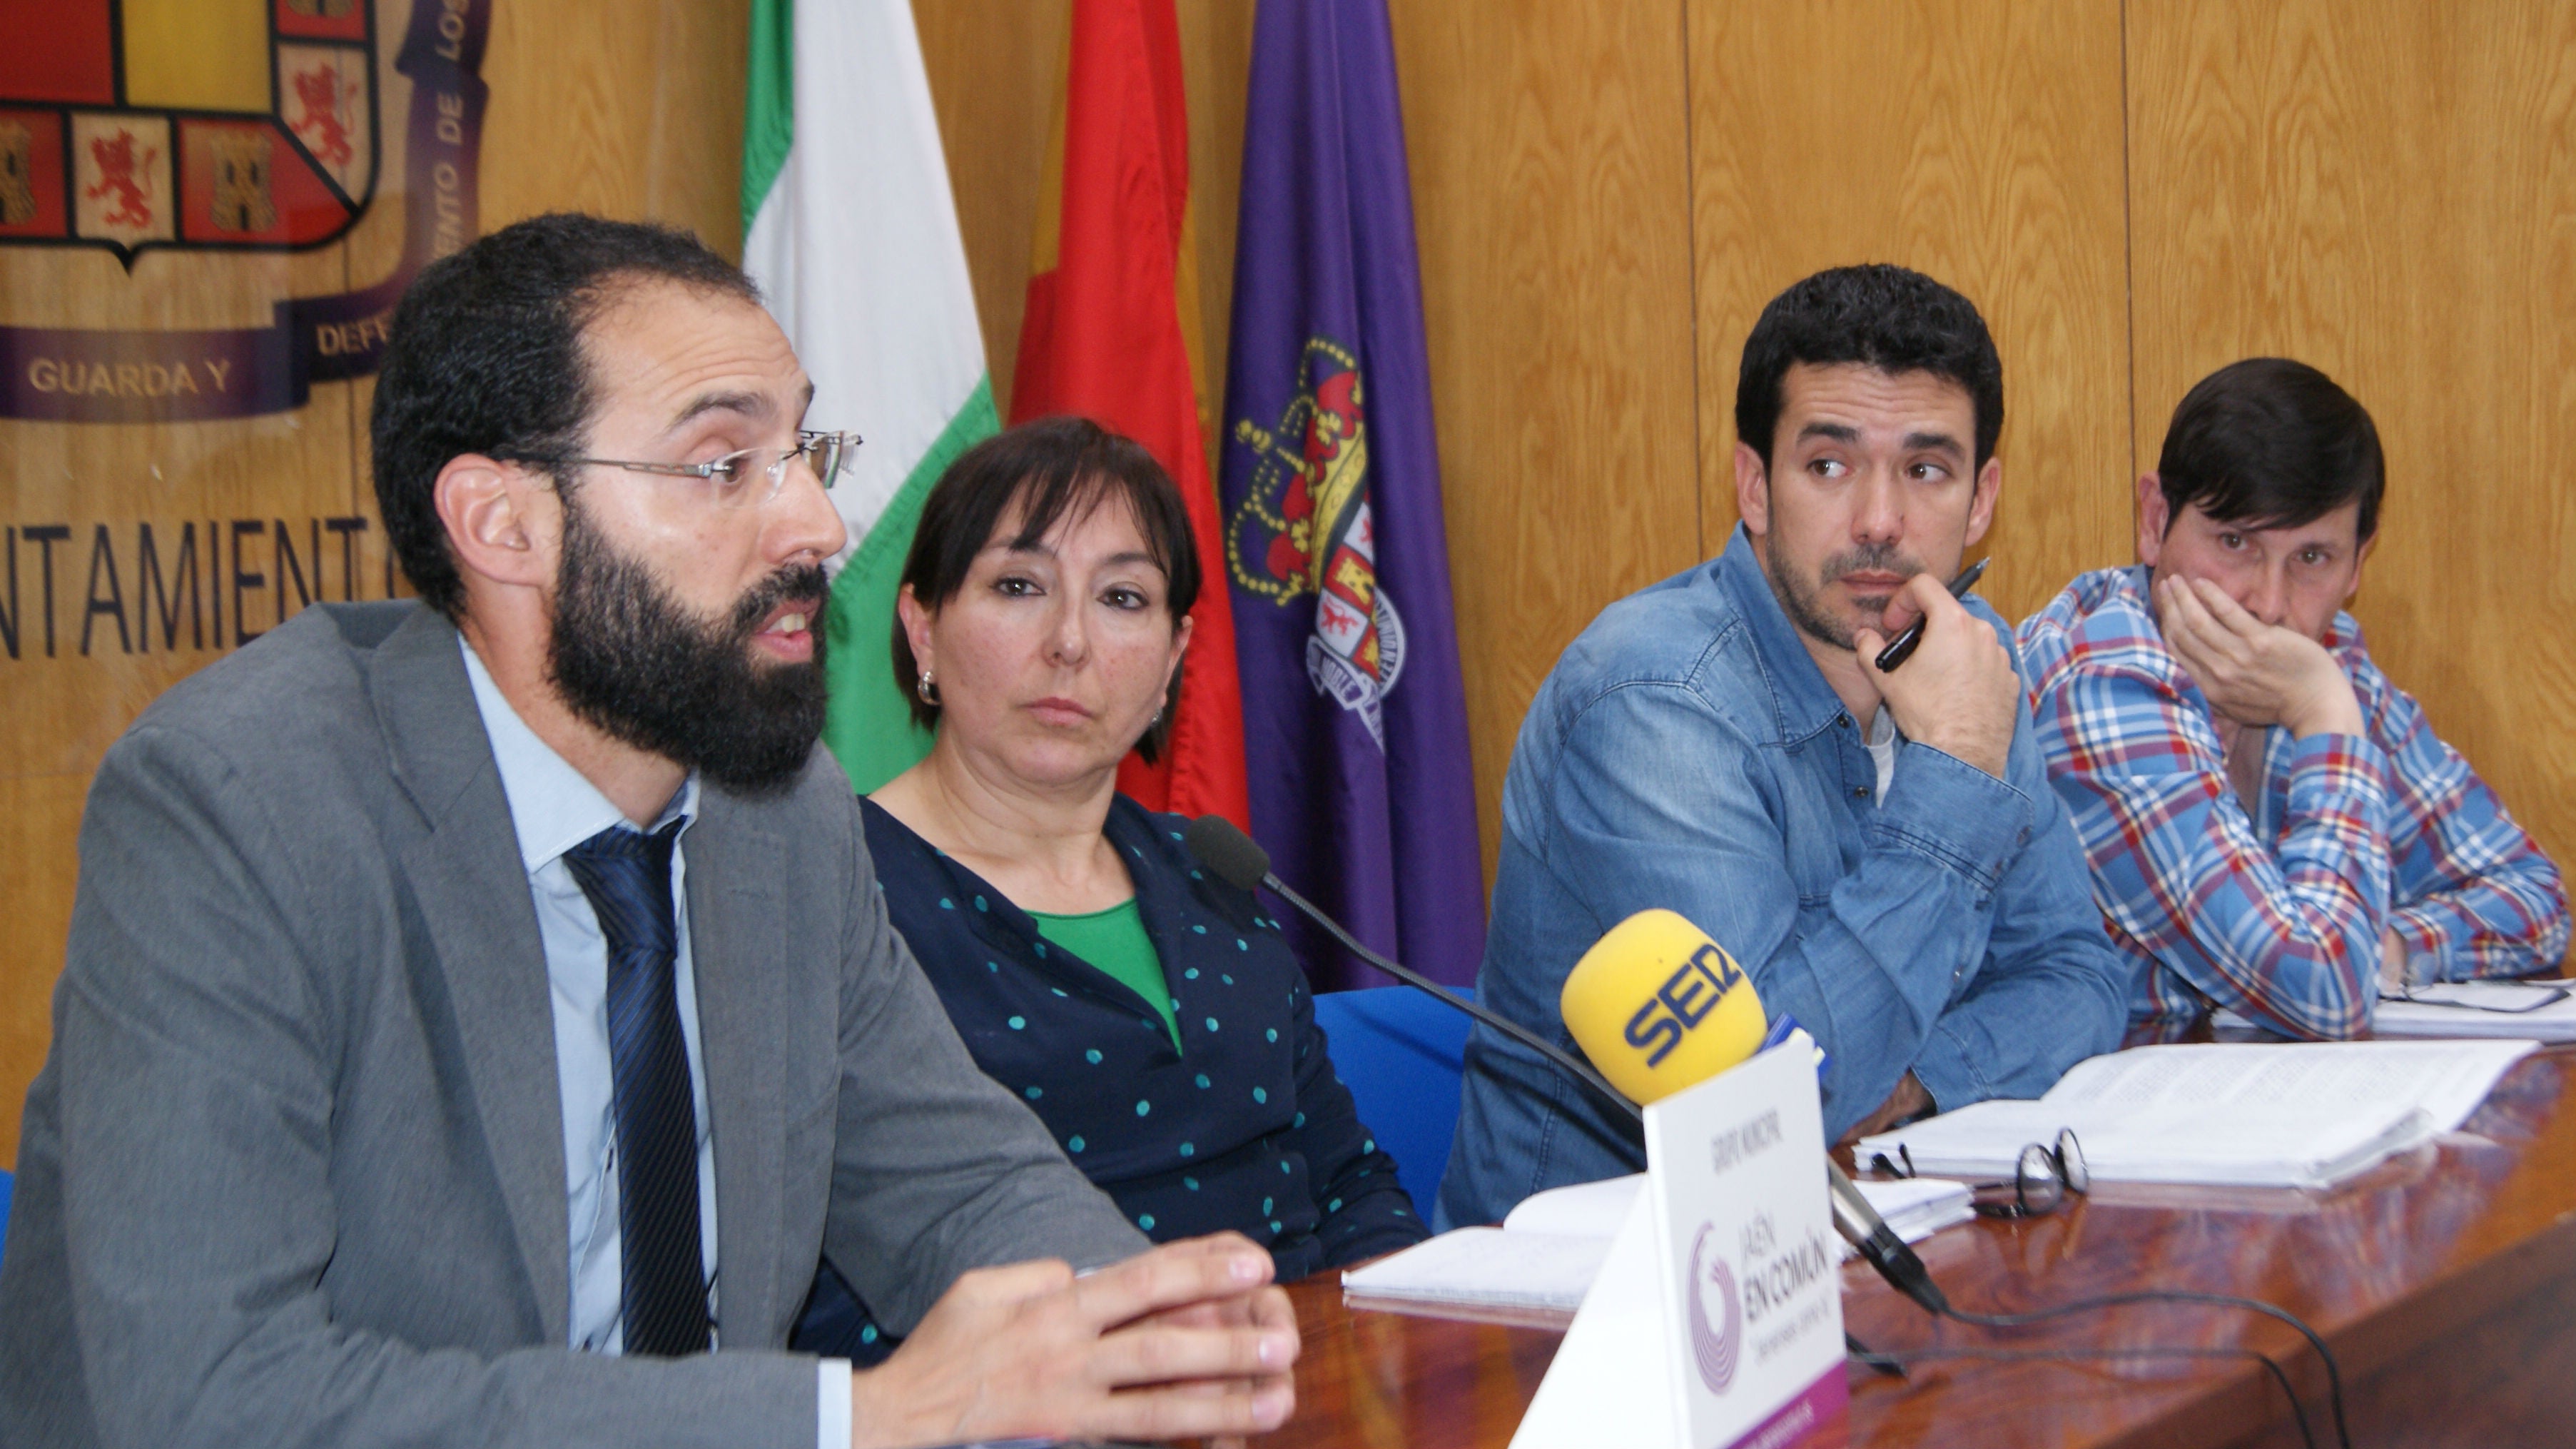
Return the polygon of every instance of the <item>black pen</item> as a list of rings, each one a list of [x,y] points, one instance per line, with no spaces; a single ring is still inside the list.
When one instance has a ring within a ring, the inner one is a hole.
[[[1875,666],[1882,673],[1892,671],[1909,658],[1919,644],[1929,616],[1916,620],[1886,645],[1876,657]],[[1947,586],[1953,599],[1962,598],[1982,576],[1991,560],[1989,556],[1979,560],[1962,570]]]

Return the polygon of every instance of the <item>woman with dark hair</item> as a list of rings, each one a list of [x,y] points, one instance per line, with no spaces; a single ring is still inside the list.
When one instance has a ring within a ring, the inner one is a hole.
[[[1153,814],[1115,790],[1117,767],[1132,748],[1150,762],[1166,740],[1201,571],[1182,498],[1144,448],[1080,418],[1054,418],[1019,426],[966,451],[926,500],[902,577],[892,661],[918,720],[936,733],[930,755],[863,801],[869,849],[891,914],[983,1071],[1022,1097],[1082,1170],[1156,1241],[1234,1229],[1271,1250],[1281,1282],[1417,1242],[1427,1231],[1331,1068],[1302,969],[1253,896],[1200,871],[1181,845],[1185,819]],[[796,1346],[866,1359],[882,1350],[878,1331],[826,1266]]]

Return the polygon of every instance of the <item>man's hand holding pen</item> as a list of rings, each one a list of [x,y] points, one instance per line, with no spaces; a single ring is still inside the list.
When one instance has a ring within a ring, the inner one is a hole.
[[[1934,575],[1923,573],[1910,578],[1883,610],[1882,624],[1900,633],[1920,621],[1920,642],[1900,670],[1881,669],[1877,661],[1888,640],[1879,631],[1863,628],[1855,636],[1859,661],[1907,740],[1930,746],[2000,778],[2004,773],[2021,698],[2021,683],[2009,653],[1991,627],[1970,613]]]

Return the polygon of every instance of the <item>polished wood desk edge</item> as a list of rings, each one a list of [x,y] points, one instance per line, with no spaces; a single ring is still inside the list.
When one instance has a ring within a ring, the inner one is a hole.
[[[2529,1410],[2576,1397],[2576,1372],[2532,1386],[2511,1379],[2560,1349],[2576,1364],[2576,1152],[2574,1046],[2560,1046],[2516,1066],[2489,1099],[2508,1113],[2510,1164],[2471,1175],[2478,1211],[2468,1227],[2426,1238],[2411,1224],[2441,1200],[2442,1173],[2469,1171],[2450,1145],[2395,1183],[2349,1186],[2362,1203],[2404,1193],[2397,1233],[2415,1233],[2426,1262],[2378,1287],[2337,1277],[2334,1261],[2271,1260],[2269,1281],[2185,1282],[2190,1288],[2273,1296],[2313,1324],[2335,1351],[2356,1410],[2356,1442],[2416,1442],[2381,1437],[2408,1414],[2428,1371],[2468,1383],[2510,1385],[2520,1406],[2479,1403],[2483,1388],[2452,1391],[2503,1426],[2489,1442],[2524,1442]],[[1853,1376],[1852,1442],[2081,1444],[2096,1449],[2296,1443],[2279,1387],[2258,1364],[2214,1359],[2204,1367],[2139,1378],[2070,1364],[2066,1380],[2053,1368],[1951,1363],[1902,1386],[1862,1372]],[[1458,1322],[1345,1305],[1336,1269],[1288,1285],[1309,1337],[1316,1395],[1306,1396],[1309,1369],[1301,1369],[1301,1412],[1273,1444],[1501,1444],[1525,1407],[1564,1330]],[[2330,1441],[2324,1368],[2302,1337],[2282,1323],[2237,1309],[2174,1307],[2143,1310],[2178,1343],[2241,1345],[2271,1355],[2288,1372],[2324,1443]],[[1352,1408],[1350,1381],[1374,1372],[1367,1394],[1383,1396],[1424,1364],[1442,1385],[1470,1384],[1481,1435],[1428,1404],[1403,1405],[1401,1430],[1391,1428],[1382,1403],[1369,1427],[1329,1417]],[[1890,1333],[1907,1341],[2043,1348],[2036,1336],[1936,1327],[1863,1269],[1846,1282],[1846,1322],[1878,1318],[1882,1331],[1923,1323],[1925,1336]],[[2094,1206],[2092,1252],[2132,1247],[2226,1206],[2107,1202]],[[1969,1228],[2002,1240],[1979,1263],[2030,1246],[2001,1223]],[[2284,1217],[2283,1244],[2313,1252],[2319,1235]],[[2447,1363],[2446,1348],[2475,1341],[2483,1345],[2478,1365]],[[2014,1405],[2046,1399],[2055,1411],[2035,1422],[2016,1420]],[[2071,1341],[2097,1343],[2114,1328],[2076,1321]],[[2528,1075],[2538,1062],[2556,1063],[2558,1074],[2540,1096]],[[2117,1326],[2127,1342],[2152,1341],[2133,1318]],[[2329,1194],[2323,1211],[2354,1212],[2355,1199]],[[1967,1277],[1967,1303],[1982,1307],[1979,1278]],[[2042,1302],[2024,1283],[2007,1296]],[[2071,1394],[2085,1403],[2070,1416],[2062,1403]]]
[[[2564,1149],[2576,1136],[2576,1113],[2568,1113],[2576,1043],[2546,1048],[2510,1068],[2463,1130],[2475,1139],[2484,1113],[2497,1112],[2515,1158],[2511,1169],[2490,1181],[2475,1226],[2455,1242],[2437,1238],[2441,1261],[2353,1304],[2329,1301],[2365,1280],[2339,1279],[2332,1263],[2300,1264],[2288,1284],[2177,1282],[2190,1291],[2233,1292],[2277,1303],[2310,1323],[2330,1345],[2352,1396],[2390,1371],[2405,1372],[2426,1361],[2424,1350],[2507,1317],[2576,1322],[2550,1302],[2576,1303],[2576,1160]],[[2213,1361],[2197,1375],[2136,1381],[2088,1445],[2232,1444],[2287,1430],[2288,1411],[2268,1373],[2254,1363]],[[2281,1362],[2313,1416],[2325,1412],[2327,1380],[2322,1364],[2296,1330],[2248,1310],[2145,1308],[2171,1329],[2171,1342],[2248,1346]],[[1927,1403],[1921,1386],[1854,1380],[1855,1424],[1865,1426],[1876,1410],[1907,1419],[1938,1412],[1940,1399],[1965,1393],[1975,1410],[2043,1372],[1999,1366],[1941,1382]],[[2417,1205],[2439,1193],[2444,1172],[2476,1174],[2445,1144],[2414,1175],[2372,1186],[2369,1176],[2325,1196],[2318,1210],[2354,1213],[2393,1192]],[[1875,1279],[1847,1285],[1846,1321],[1906,1322],[1920,1312]],[[2091,1333],[2070,1319],[2067,1340],[2092,1343],[2110,1332],[2111,1311]],[[2488,1246],[2475,1241],[2500,1217],[2517,1236]],[[2010,1302],[1972,1306],[2038,1307],[2043,1295],[2014,1293]],[[2094,1293],[2142,1287],[2141,1283],[2091,1285]],[[2122,1205],[2122,1211],[2154,1215],[2158,1205]],[[2285,1241],[2303,1217],[2280,1219]],[[2002,1237],[2014,1229],[1989,1222],[1981,1230]],[[2170,1210],[2190,1216],[2195,1208],[2177,1201]],[[1944,1342],[1974,1341],[1947,1330]],[[2043,1345],[2017,1334],[2014,1344]],[[2153,1341],[2133,1330],[2128,1341]]]

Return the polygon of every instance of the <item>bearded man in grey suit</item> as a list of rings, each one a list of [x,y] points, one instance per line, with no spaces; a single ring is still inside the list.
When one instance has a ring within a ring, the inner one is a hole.
[[[746,278],[687,237],[653,228],[558,215],[510,227],[425,270],[397,312],[374,406],[375,482],[390,542],[426,602],[317,607],[166,694],[110,750],[92,787],[51,1053],[26,1102],[15,1213],[0,1262],[0,1441],[21,1445],[867,1445],[1039,1434],[1239,1435],[1284,1419],[1298,1337],[1264,1251],[1231,1236],[1151,1249],[1016,1101],[978,1072],[886,918],[848,782],[814,743],[821,719],[822,562],[845,538],[825,491],[851,438],[800,431],[812,388]],[[908,1341],[869,1371],[782,1349],[823,1254]]]

